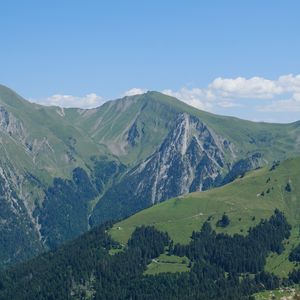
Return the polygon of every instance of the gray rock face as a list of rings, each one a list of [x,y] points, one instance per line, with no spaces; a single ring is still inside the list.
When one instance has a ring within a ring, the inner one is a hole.
[[[111,218],[116,219],[129,215],[143,208],[165,200],[169,198],[195,191],[202,191],[211,187],[221,180],[223,172],[228,172],[225,156],[234,158],[234,154],[226,141],[216,134],[198,119],[185,113],[179,114],[173,128],[161,145],[153,154],[126,175],[122,181],[118,184],[109,189],[97,206],[92,216],[92,223],[96,223],[105,221]]]
[[[0,106],[0,131],[24,143],[24,142],[26,138],[26,134],[25,129],[22,123],[18,120],[9,112],[2,106]]]
[[[219,179],[225,164],[225,159],[224,155],[225,151],[221,137],[219,137],[204,124],[199,120],[187,114],[180,114],[173,129],[158,150],[135,170],[131,176],[142,179],[139,183],[137,189],[136,194],[140,196],[146,193],[144,189],[151,190],[151,202],[154,203],[162,201],[168,198],[194,191],[200,191],[205,190],[212,186],[215,181]]]
[[[261,154],[262,153],[256,153],[248,157],[240,160],[234,163],[230,169],[230,170],[226,175],[220,184],[223,185],[228,183],[232,181],[238,177],[238,176],[242,176],[248,171],[256,169],[260,167],[265,163]]]
[[[40,253],[43,249],[43,245],[40,243],[38,231],[35,227],[35,224],[26,206],[26,201],[18,197],[16,190],[19,188],[14,184],[18,184],[19,179],[13,178],[11,177],[15,175],[10,174],[0,166],[0,234],[1,238],[0,247],[0,269],[4,267],[8,266],[12,263],[20,262],[30,258],[32,255]]]
[[[134,122],[134,123],[130,128],[127,135],[127,141],[130,146],[133,147],[136,145],[136,141],[139,139],[140,135],[139,131],[138,131],[136,122]]]

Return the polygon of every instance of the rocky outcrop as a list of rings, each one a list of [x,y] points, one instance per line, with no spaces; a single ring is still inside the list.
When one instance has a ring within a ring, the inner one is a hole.
[[[222,180],[222,174],[228,172],[225,156],[233,158],[234,154],[229,146],[229,142],[216,134],[197,118],[188,114],[179,114],[173,128],[161,145],[154,153],[125,176],[123,180],[118,184],[109,189],[98,204],[92,217],[92,223],[96,223],[104,221],[111,218],[116,219],[133,213],[152,204],[163,201],[169,198],[195,191],[202,191],[210,188]]]
[[[140,132],[138,131],[137,124],[135,121],[132,126],[130,128],[127,134],[127,141],[130,146],[133,147],[137,144],[137,142],[140,137]]]
[[[29,132],[21,120],[18,119],[4,107],[0,105],[0,133],[1,133],[7,136],[16,143],[22,146],[27,154],[32,160],[33,164],[37,164],[37,158],[41,156],[45,156],[50,153],[53,153],[54,151],[53,147],[50,144],[47,138],[48,137],[36,138],[31,137]]]
[[[22,180],[14,177],[8,170],[0,167],[0,234],[1,238],[0,247],[0,269],[15,263],[23,261],[39,253],[43,250],[43,246],[39,239],[39,233],[37,229],[27,206],[26,207],[27,202],[18,196],[17,192],[20,192],[20,184]]]
[[[0,131],[8,135],[14,139],[16,139],[24,144],[26,139],[27,135],[26,131],[22,122],[21,122],[16,118],[15,118],[13,114],[7,111],[5,107],[1,106],[0,107]]]
[[[220,185],[223,185],[228,183],[240,176],[243,176],[246,172],[259,168],[265,164],[266,162],[264,161],[261,153],[255,153],[249,157],[240,160],[234,163],[230,170],[226,175],[222,181],[221,180]]]
[[[168,198],[194,191],[202,191],[211,187],[218,179],[219,181],[225,165],[225,148],[222,138],[218,136],[202,122],[198,119],[187,114],[180,114],[173,129],[157,151],[130,174],[137,180],[140,178],[136,193],[139,197],[145,194],[145,188],[151,190],[151,195],[150,197],[152,204],[158,202],[162,201]]]

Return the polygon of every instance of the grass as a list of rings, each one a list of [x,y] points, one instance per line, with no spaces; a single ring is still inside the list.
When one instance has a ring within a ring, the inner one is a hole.
[[[99,153],[99,146],[88,136],[81,129],[74,126],[64,117],[58,114],[57,110],[61,110],[56,107],[46,107],[28,102],[12,91],[0,85],[0,106],[2,106],[11,114],[10,118],[16,122],[15,128],[18,131],[11,135],[1,132],[0,137],[5,141],[0,148],[6,148],[10,154],[8,158],[16,169],[21,170],[25,169],[36,176],[41,172],[47,173],[44,179],[46,179],[45,184],[51,184],[53,177],[59,177],[68,178],[75,167],[80,166],[86,169],[86,164],[89,163],[89,158],[93,155]],[[74,159],[70,161],[66,159],[66,151],[72,152]],[[33,145],[32,152],[27,149],[24,142]],[[70,137],[75,141],[72,147],[70,145]]]
[[[125,164],[133,165],[137,162],[147,158],[161,144],[180,113],[187,113],[198,118],[217,134],[231,141],[237,150],[236,154],[239,158],[243,158],[250,153],[260,152],[264,154],[264,158],[270,161],[277,159],[284,159],[296,153],[300,154],[299,142],[296,142],[300,132],[299,124],[275,124],[242,120],[237,118],[215,115],[192,107],[172,97],[156,92],[149,92],[143,95],[134,96],[130,98],[125,98],[107,102],[99,108],[91,110],[80,111],[72,109],[65,110],[67,118],[72,125],[86,133],[89,136],[97,143],[103,143],[111,147]],[[140,133],[142,132],[141,138],[133,148],[127,147],[128,152],[123,149],[121,145],[126,139],[125,133],[134,122],[136,123]]]
[[[118,253],[123,251],[123,250],[121,247],[120,249],[116,248],[113,248],[109,250],[109,254],[112,255],[114,255]]]
[[[294,226],[291,232],[291,235],[289,239],[284,242],[284,246],[285,248],[284,252],[280,255],[276,254],[277,253],[272,253],[268,256],[266,265],[265,270],[271,273],[275,273],[277,275],[281,277],[287,277],[289,272],[290,271],[294,268],[296,267],[296,263],[290,262],[288,258],[291,251],[294,247],[298,245],[300,241],[299,236],[299,227],[295,226]]]
[[[288,255],[290,251],[296,244],[300,242],[299,233],[300,217],[300,158],[293,158],[282,163],[273,171],[269,170],[270,166],[251,172],[231,183],[225,186],[208,191],[199,193],[199,192],[189,194],[169,200],[142,211],[121,222],[114,225],[110,232],[111,236],[120,243],[125,244],[136,227],[142,225],[153,225],[160,230],[167,231],[175,243],[178,242],[184,244],[188,243],[193,230],[199,230],[204,222],[209,218],[211,223],[218,232],[222,231],[231,234],[237,233],[246,234],[249,227],[255,226],[261,219],[269,218],[273,214],[275,207],[284,212],[289,222],[293,228],[292,234],[289,240],[285,242],[286,250],[280,255],[271,254],[267,260],[266,270],[271,271],[278,275],[285,277],[294,265],[288,261]],[[223,229],[215,227],[217,220],[220,219],[224,212],[229,216],[230,221],[230,225]],[[292,187],[292,192],[286,192],[285,187],[289,181]]]
[[[219,116],[196,109],[172,97],[156,92],[150,92],[146,94],[107,102],[99,108],[90,110],[64,109],[65,115],[61,115],[61,109],[57,107],[46,107],[26,101],[21,97],[7,88],[0,85],[0,105],[6,107],[25,127],[31,141],[40,141],[47,137],[47,141],[51,145],[52,151],[45,146],[36,158],[36,164],[31,163],[27,170],[36,175],[40,170],[44,170],[49,174],[48,178],[57,177],[69,178],[71,172],[76,166],[80,166],[88,170],[89,160],[92,155],[106,154],[110,150],[114,152],[122,162],[132,167],[146,158],[154,152],[163,141],[172,127],[179,114],[185,112],[200,119],[218,135],[231,141],[236,149],[236,154],[239,159],[251,153],[262,152],[267,160],[282,159],[300,152],[299,142],[296,141],[300,131],[299,124],[277,124],[257,123],[230,117]],[[134,147],[126,146],[126,134],[133,122],[137,124],[140,133],[140,137]],[[68,161],[65,155],[66,151],[70,150],[70,137],[74,139],[74,160]],[[14,156],[21,165],[25,161],[17,158],[22,156],[23,146],[20,142],[16,148],[19,155]]]
[[[169,256],[165,254],[161,254],[158,258],[152,260],[152,262],[148,265],[146,271],[143,273],[146,275],[154,275],[160,273],[164,273],[169,272],[173,273],[178,272],[188,272],[189,270],[188,264],[189,262],[188,258],[175,256],[173,255]]]

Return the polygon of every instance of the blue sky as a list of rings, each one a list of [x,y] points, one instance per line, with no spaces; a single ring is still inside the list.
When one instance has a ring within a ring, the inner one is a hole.
[[[288,122],[300,119],[300,38],[300,0],[246,0],[242,1],[234,0],[189,0],[183,1],[109,0],[55,0],[33,1],[1,0],[0,34],[1,41],[0,72],[0,83],[7,85],[28,99],[46,104],[55,103],[60,105],[89,107],[126,94],[138,93],[147,90],[163,91],[197,107],[217,113],[236,116],[253,120]]]

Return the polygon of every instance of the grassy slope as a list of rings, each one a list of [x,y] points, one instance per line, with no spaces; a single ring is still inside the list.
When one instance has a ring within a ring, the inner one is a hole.
[[[57,176],[66,177],[70,176],[72,169],[79,165],[83,167],[92,155],[99,152],[99,146],[94,143],[81,129],[74,126],[61,114],[61,109],[57,107],[46,107],[28,102],[11,90],[5,87],[0,85],[0,106],[4,106],[14,117],[24,125],[27,137],[31,141],[36,140],[41,141],[46,137],[53,150],[46,153],[42,153],[38,155],[35,164],[23,144],[19,141],[1,134],[6,141],[2,146],[1,152],[6,152],[11,153],[12,161],[21,170],[23,166],[27,170],[40,177],[44,174],[46,179],[45,170],[52,176]],[[74,156],[76,161],[71,162],[66,161],[64,156],[66,152],[70,150],[70,137],[77,140],[74,146]]]
[[[185,272],[189,271],[188,264],[189,261],[188,258],[175,256],[173,255],[169,256],[165,254],[161,254],[157,259],[153,259],[151,263],[147,266],[147,270],[143,273],[146,275],[154,275],[163,272],[172,272],[170,273],[179,272]]]
[[[254,171],[228,185],[205,192],[189,194],[185,196],[172,199],[142,211],[127,219],[116,224],[110,231],[113,238],[124,244],[128,239],[135,227],[143,224],[156,226],[160,230],[167,231],[175,242],[188,243],[193,230],[199,230],[203,222],[211,216],[213,226],[225,211],[231,221],[229,226],[223,230],[231,234],[236,233],[246,234],[248,228],[257,224],[261,219],[270,217],[276,207],[285,212],[288,220],[293,227],[292,235],[283,254],[279,256],[273,255],[269,257],[266,269],[274,272],[284,277],[293,266],[287,259],[289,251],[295,244],[300,242],[299,234],[300,216],[300,158],[293,158],[281,163],[274,171],[270,171],[268,167]],[[292,192],[285,191],[285,186],[290,181],[292,188]],[[264,191],[265,196],[258,195]],[[266,192],[270,189],[269,193]]]
[[[184,103],[175,98],[156,92],[151,92],[149,93],[151,101],[155,101],[162,102],[166,105],[172,106],[173,110],[179,112],[186,112],[199,118],[218,134],[232,141],[239,150],[238,157],[245,157],[245,154],[258,151],[264,153],[267,160],[272,161],[276,156],[276,159],[284,159],[296,153],[300,153],[300,141],[299,137],[300,133],[300,123],[282,124],[258,122],[253,122],[232,117],[216,115],[214,114],[199,110]]]
[[[115,101],[110,101],[95,109],[86,110],[78,109],[61,109],[57,107],[47,107],[31,103],[27,101],[9,89],[0,85],[0,105],[4,106],[20,120],[24,123],[25,127],[33,138],[41,139],[46,136],[54,149],[54,153],[40,157],[40,168],[45,170],[45,165],[52,176],[67,176],[75,165],[84,166],[91,156],[109,153],[109,145],[112,149],[123,144],[128,130],[135,121],[140,133],[143,132],[134,147],[125,146],[124,151],[117,154],[123,162],[133,166],[153,153],[162,142],[168,133],[179,113],[185,112],[195,116],[203,121],[219,135],[232,141],[236,149],[237,159],[258,151],[263,153],[268,161],[276,159],[284,159],[300,152],[300,142],[299,138],[300,132],[300,123],[284,124],[278,124],[256,123],[235,118],[216,115],[196,109],[172,97],[156,92],[149,92],[145,94],[119,99]],[[70,138],[76,138],[76,163],[66,163],[63,158]],[[21,146],[18,152],[24,151]]]
[[[158,145],[162,142],[168,131],[172,123],[177,117],[179,113],[186,112],[200,119],[218,134],[228,139],[233,142],[237,151],[237,157],[242,158],[255,152],[262,152],[268,161],[272,161],[275,159],[284,159],[293,155],[296,153],[300,154],[300,139],[298,138],[300,134],[300,123],[284,124],[259,123],[243,120],[236,118],[216,115],[199,110],[184,103],[175,98],[156,92],[148,92],[146,94],[123,98],[116,101],[109,101],[97,109],[89,110],[66,110],[67,118],[78,128],[85,132],[93,138],[96,143],[106,143],[112,140],[120,141],[126,131],[125,129],[136,120],[139,127],[143,127],[144,137],[135,148],[128,149],[129,153],[121,155],[121,159],[126,163],[131,163],[144,159],[154,151]]]
[[[112,101],[107,102],[99,108],[91,110],[76,110],[68,110],[67,115],[70,121],[74,123],[76,127],[86,132],[97,143],[107,145],[110,149],[114,150],[125,164],[133,165],[151,155],[163,141],[167,134],[173,121],[176,119],[178,111],[175,111],[169,104],[151,98],[148,94],[128,97]],[[127,133],[134,122],[137,126],[139,133],[143,132],[133,148],[126,144]],[[121,152],[120,148],[124,149]]]

